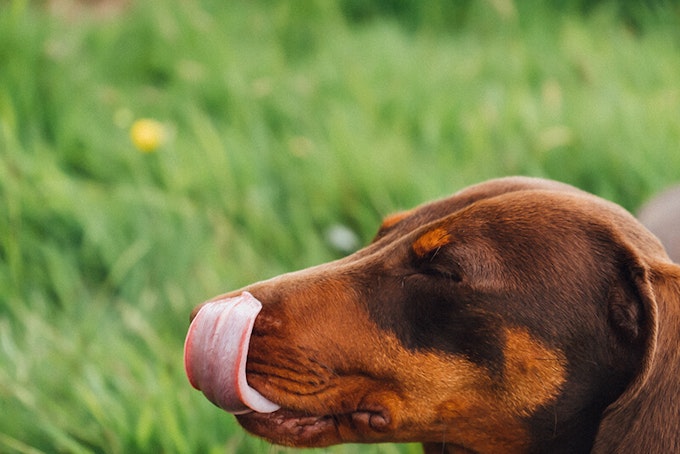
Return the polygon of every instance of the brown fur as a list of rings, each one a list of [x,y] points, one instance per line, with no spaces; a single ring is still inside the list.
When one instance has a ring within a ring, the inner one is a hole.
[[[387,218],[371,245],[343,259],[256,283],[227,296],[250,291],[264,306],[255,323],[246,370],[250,384],[283,409],[274,413],[238,415],[238,420],[247,430],[276,443],[293,446],[324,446],[346,442],[423,442],[425,453],[574,453],[680,452],[680,268],[670,262],[661,244],[624,209],[569,186],[550,181],[517,177],[495,180],[466,189],[451,197]]]

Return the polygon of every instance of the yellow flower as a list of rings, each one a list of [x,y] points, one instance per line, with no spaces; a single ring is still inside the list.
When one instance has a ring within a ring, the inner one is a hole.
[[[130,132],[130,136],[133,143],[140,151],[147,153],[153,152],[165,142],[167,134],[165,126],[159,121],[151,119],[139,119],[133,123]]]

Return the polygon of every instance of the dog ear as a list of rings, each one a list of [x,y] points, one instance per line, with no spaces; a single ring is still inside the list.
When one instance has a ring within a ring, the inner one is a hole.
[[[680,415],[680,395],[678,386],[680,374],[680,267],[669,262],[645,266],[636,261],[635,265],[628,268],[629,288],[622,290],[628,295],[614,294],[610,300],[610,320],[630,342],[642,343],[644,349],[643,360],[639,373],[625,392],[605,410],[592,451],[597,454],[611,453],[666,452],[680,452],[680,431],[677,426]]]

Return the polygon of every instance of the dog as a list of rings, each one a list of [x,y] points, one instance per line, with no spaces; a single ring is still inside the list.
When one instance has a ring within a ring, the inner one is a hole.
[[[272,278],[220,296],[195,308],[185,344],[185,366],[190,383],[218,406],[233,413],[246,430],[273,443],[299,447],[319,447],[348,442],[421,442],[425,453],[680,453],[680,266],[671,262],[659,240],[622,207],[557,181],[510,176],[475,185],[446,198],[385,218],[372,243],[343,259]]]
[[[670,258],[676,263],[680,263],[680,184],[669,188],[645,203],[639,211],[637,216],[644,226],[646,227],[660,239],[664,245]]]

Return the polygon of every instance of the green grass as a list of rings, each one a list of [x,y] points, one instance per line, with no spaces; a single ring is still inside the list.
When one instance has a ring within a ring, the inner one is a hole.
[[[342,255],[325,238],[329,227],[349,226],[366,243],[383,216],[491,177],[513,174],[544,176],[569,182],[634,209],[647,197],[679,178],[680,162],[680,17],[670,5],[654,14],[640,14],[635,28],[604,0],[586,14],[544,8],[539,1],[473,2],[447,26],[431,8],[421,6],[416,21],[379,12],[359,20],[328,1],[138,1],[122,14],[106,18],[52,14],[39,2],[6,0],[0,6],[0,452],[170,452],[292,452],[245,435],[230,416],[216,409],[187,383],[182,367],[182,346],[191,307],[210,296],[280,273],[329,260]],[[129,129],[135,118],[158,118],[172,131],[166,144],[155,153],[139,153],[130,142]],[[348,446],[316,451],[338,453],[419,453],[417,445],[373,447]]]

